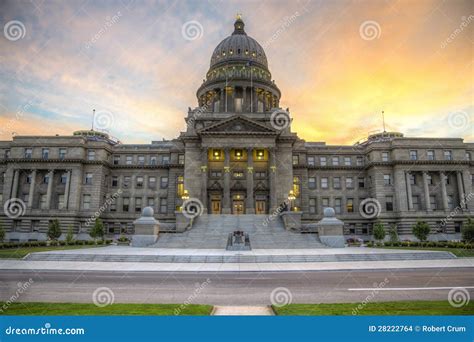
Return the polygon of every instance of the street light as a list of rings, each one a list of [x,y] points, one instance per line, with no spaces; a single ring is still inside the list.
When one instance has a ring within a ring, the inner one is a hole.
[[[295,194],[293,190],[290,190],[289,195],[288,193],[288,198],[290,206],[290,211],[291,211],[293,206],[293,202],[296,198]]]

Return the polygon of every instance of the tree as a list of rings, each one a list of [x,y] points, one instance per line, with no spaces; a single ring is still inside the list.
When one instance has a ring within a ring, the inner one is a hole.
[[[466,222],[467,223],[463,223],[462,228],[462,239],[467,242],[474,242],[474,221],[472,218],[468,218]]]
[[[73,229],[72,225],[69,225],[68,230],[66,236],[66,243],[69,244],[67,245],[72,244],[72,243],[74,239]]]
[[[414,236],[420,240],[421,242],[426,241],[431,229],[430,228],[429,224],[424,221],[418,221],[412,228],[412,232]]]
[[[383,223],[379,221],[380,222],[375,223],[373,231],[374,238],[379,241],[383,240],[385,238],[386,234],[385,229]]]
[[[390,228],[388,234],[389,232],[390,242],[395,243],[395,242],[399,242],[399,238],[398,234],[397,227],[394,223]]]
[[[91,230],[89,234],[94,240],[99,239],[99,238],[102,239],[104,235],[104,228],[102,220],[100,218],[96,218],[95,223]]]
[[[59,222],[57,219],[53,219],[55,220],[50,221],[47,233],[47,235],[50,240],[58,240],[62,233],[61,230]]]
[[[0,242],[3,242],[5,238],[5,231],[1,223],[0,224]]]

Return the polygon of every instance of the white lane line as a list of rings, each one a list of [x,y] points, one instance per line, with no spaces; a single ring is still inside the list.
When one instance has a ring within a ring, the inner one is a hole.
[[[457,288],[474,289],[474,286],[453,286],[449,287],[423,287],[401,288],[376,288],[378,287],[370,288],[349,288],[348,291],[374,291],[372,290],[381,291],[409,291],[430,290],[449,290],[455,288]]]

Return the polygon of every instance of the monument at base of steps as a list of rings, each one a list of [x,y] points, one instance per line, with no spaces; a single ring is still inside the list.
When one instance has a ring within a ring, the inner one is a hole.
[[[345,247],[345,240],[343,234],[343,229],[344,223],[340,220],[335,217],[335,210],[330,207],[326,207],[323,214],[324,215],[323,219],[316,224],[318,231],[319,238],[322,243],[330,247],[334,247],[339,248]]]
[[[133,222],[135,229],[135,234],[133,235],[131,245],[135,247],[145,247],[150,246],[156,243],[158,239],[159,231],[159,221],[154,218],[154,211],[152,207],[145,207],[142,212],[142,216]]]

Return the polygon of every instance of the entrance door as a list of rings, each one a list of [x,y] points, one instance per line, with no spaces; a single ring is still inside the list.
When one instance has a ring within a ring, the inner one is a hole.
[[[221,212],[221,202],[222,201],[213,199],[212,201],[211,199],[211,213],[214,214],[220,214]]]
[[[262,200],[257,200],[256,203],[256,214],[265,214],[266,212],[266,201]]]
[[[244,214],[244,201],[238,200],[234,200],[233,203],[233,214],[235,215],[239,215]]]

